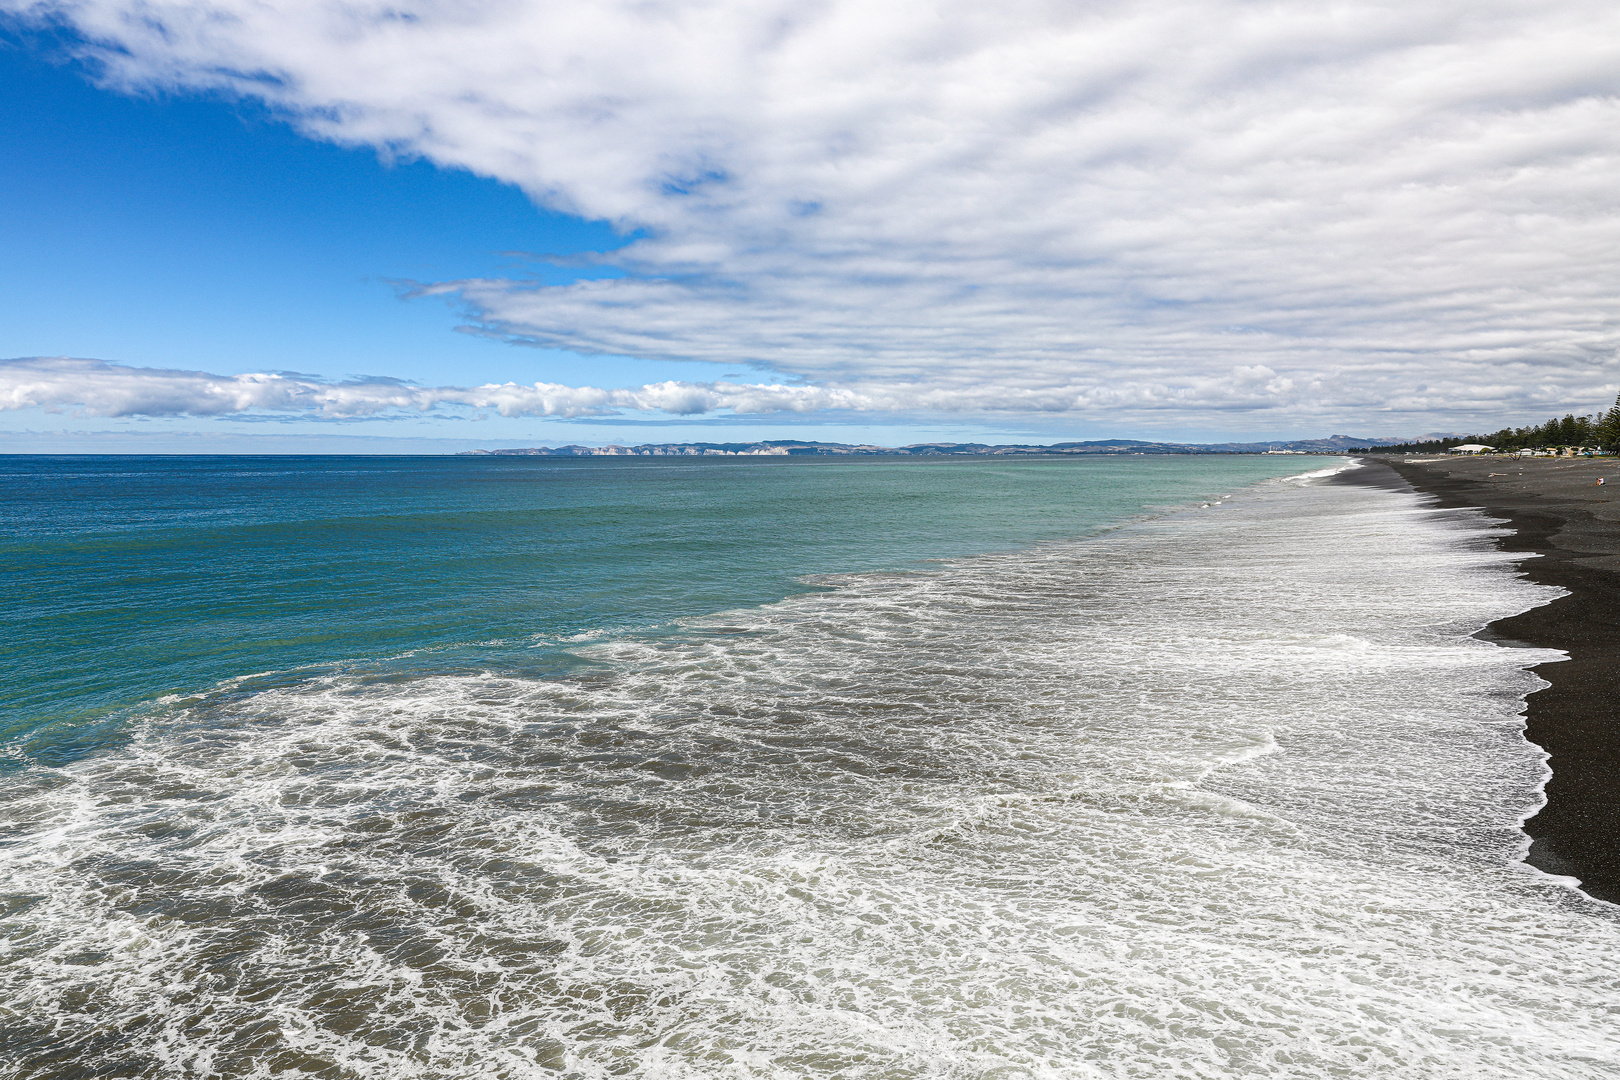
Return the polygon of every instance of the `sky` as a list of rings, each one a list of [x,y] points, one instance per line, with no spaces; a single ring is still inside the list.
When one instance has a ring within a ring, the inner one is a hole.
[[[0,0],[0,450],[427,452],[512,445],[793,438],[893,444],[944,439],[1020,442],[1116,437],[1201,441],[1485,430],[1608,407],[1620,389],[1620,8],[1586,2],[1374,4],[1145,0],[1126,3],[577,0],[567,5],[504,0]]]

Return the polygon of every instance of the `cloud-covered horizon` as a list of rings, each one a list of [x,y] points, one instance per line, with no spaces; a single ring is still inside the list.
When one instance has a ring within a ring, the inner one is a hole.
[[[260,372],[226,375],[194,370],[127,366],[94,359],[66,357],[0,358],[0,410],[39,408],[106,417],[203,417],[250,413],[289,413],[329,419],[358,419],[399,412],[431,413],[443,406],[488,410],[505,417],[608,417],[625,411],[694,416],[724,412],[743,416],[826,411],[901,413],[925,411],[970,414],[1083,413],[1109,405],[1134,411],[1175,405],[1174,391],[1164,390],[1165,401],[1133,400],[1114,392],[1105,400],[1094,389],[1070,387],[1004,390],[999,396],[987,396],[981,386],[954,387],[923,382],[858,385],[852,388],[717,381],[701,382],[669,380],[627,388],[508,382],[475,386],[421,386],[385,377],[364,377],[338,381],[294,373]],[[1262,367],[1236,371],[1218,385],[1197,386],[1182,394],[1224,395],[1235,408],[1262,402],[1275,373]]]
[[[332,381],[306,375],[272,372],[224,375],[192,370],[124,366],[93,359],[62,357],[0,359],[0,410],[40,408],[103,417],[208,417],[238,414],[285,413],[332,419],[359,419],[399,412],[431,412],[443,406],[488,410],[502,416],[571,418],[612,415],[622,410],[653,411],[685,416],[728,410],[743,413],[806,412],[832,408],[879,407],[847,392],[810,387],[734,383],[665,381],[634,388],[607,388],[539,382],[427,387],[378,377]]]
[[[380,376],[333,380],[298,373],[260,372],[226,375],[195,370],[127,366],[94,359],[63,357],[0,358],[0,411],[34,409],[105,418],[203,418],[240,415],[329,420],[362,420],[409,414],[465,417],[469,411],[511,418],[572,419],[621,417],[630,412],[689,418],[722,414],[739,417],[832,412],[892,415],[931,413],[979,418],[1111,416],[1111,429],[1163,430],[1183,426],[1178,418],[1195,405],[1206,413],[1221,403],[1228,412],[1282,431],[1286,425],[1344,426],[1330,415],[1284,410],[1268,414],[1264,409],[1277,375],[1263,366],[1237,370],[1220,379],[1134,398],[1113,390],[1106,400],[1098,391],[1073,386],[1003,391],[1000,397],[988,397],[980,386],[952,387],[923,382],[871,384],[854,388],[668,380],[635,387],[572,386],[558,383],[491,383],[475,386],[422,386]],[[1425,412],[1385,412],[1378,414],[1379,433],[1424,422]]]
[[[1416,6],[1161,0],[1103,4],[769,2],[524,4],[505,0],[0,0],[0,8],[72,26],[115,88],[220,91],[266,101],[311,136],[425,159],[517,184],[544,206],[612,223],[637,239],[601,259],[627,276],[554,286],[501,278],[432,283],[418,291],[457,296],[482,332],[573,352],[754,366],[800,386],[665,383],[709,408],[1068,412],[1102,418],[1242,413],[1343,423],[1436,413],[1487,418],[1601,405],[1620,388],[1620,211],[1620,8],[1583,2],[1440,2]],[[654,391],[562,387],[534,393],[588,408],[651,408]],[[297,400],[339,401],[336,383]]]

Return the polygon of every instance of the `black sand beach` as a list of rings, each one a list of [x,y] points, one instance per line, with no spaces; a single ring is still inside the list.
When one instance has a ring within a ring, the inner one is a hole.
[[[1552,685],[1528,698],[1528,738],[1548,751],[1553,775],[1547,786],[1547,806],[1525,825],[1533,841],[1528,862],[1543,871],[1576,876],[1589,896],[1620,903],[1620,462],[1614,459],[1416,458],[1375,456],[1360,459],[1369,467],[1344,474],[1346,482],[1410,485],[1448,507],[1479,507],[1509,522],[1515,533],[1499,541],[1505,550],[1538,554],[1521,565],[1530,580],[1567,589],[1569,596],[1494,624],[1488,630],[1498,639],[1567,651],[1571,660],[1534,669]]]

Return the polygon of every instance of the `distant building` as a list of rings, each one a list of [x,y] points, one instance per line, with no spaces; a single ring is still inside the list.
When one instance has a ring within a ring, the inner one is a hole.
[[[1477,444],[1464,444],[1449,448],[1449,453],[1456,454],[1475,454],[1492,452],[1496,449],[1492,446]]]

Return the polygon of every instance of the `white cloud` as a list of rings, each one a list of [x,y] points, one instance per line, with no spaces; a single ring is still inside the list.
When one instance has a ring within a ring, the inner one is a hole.
[[[662,398],[677,406],[1027,410],[1143,418],[1231,412],[1346,421],[1442,412],[1487,417],[1607,403],[1620,381],[1614,298],[1620,291],[1620,8],[1570,0],[1338,5],[1300,0],[1101,3],[729,0],[539,3],[505,0],[0,0],[0,6],[67,21],[93,41],[114,85],[222,89],[269,100],[314,136],[416,155],[520,184],[541,203],[646,233],[609,259],[631,276],[549,288],[501,279],[445,283],[490,331],[578,352],[757,365],[810,385],[787,390],[676,384]],[[221,385],[219,395],[282,393],[275,382]]]
[[[813,387],[665,381],[636,388],[573,387],[559,384],[490,384],[474,387],[419,387],[384,378],[332,382],[304,376],[269,373],[222,375],[196,371],[128,367],[97,360],[59,357],[0,360],[0,410],[38,408],[107,417],[212,416],[246,413],[292,413],[339,419],[366,417],[401,411],[430,412],[446,405],[490,411],[506,417],[574,417],[607,415],[623,410],[691,415],[727,410],[742,413],[807,412],[830,408],[868,409],[884,406],[850,392]]]
[[[360,379],[338,382],[281,373],[218,374],[185,370],[129,367],[92,359],[35,357],[0,360],[0,411],[36,408],[107,417],[220,416],[234,414],[294,414],[333,419],[354,419],[408,411],[424,413],[487,410],[505,417],[576,417],[613,415],[625,411],[687,416],[720,413],[755,415],[827,411],[898,413],[929,412],[991,414],[1066,413],[1091,409],[1149,409],[1201,403],[1248,409],[1293,395],[1294,385],[1263,365],[1232,369],[1219,379],[1201,379],[1186,387],[1139,387],[1130,391],[1079,386],[1004,387],[992,391],[979,384],[952,386],[937,382],[864,382],[851,387],[668,381],[631,388],[607,388],[549,383],[422,387],[388,379]]]

